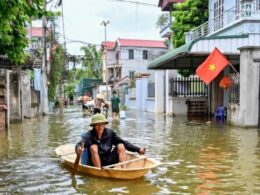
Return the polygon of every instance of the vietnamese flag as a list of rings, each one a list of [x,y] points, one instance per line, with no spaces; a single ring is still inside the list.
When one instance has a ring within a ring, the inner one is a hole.
[[[222,70],[230,63],[222,53],[216,48],[215,48],[203,63],[196,69],[196,73],[200,78],[202,80],[207,84],[209,84],[213,79],[217,77]]]

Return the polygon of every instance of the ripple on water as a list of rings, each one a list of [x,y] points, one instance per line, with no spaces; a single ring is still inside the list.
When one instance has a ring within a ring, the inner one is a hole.
[[[184,117],[171,118],[151,113],[144,114],[137,111],[127,111],[127,118],[118,124],[111,124],[107,125],[114,128],[118,135],[137,145],[146,147],[148,156],[153,157],[162,162],[162,165],[148,173],[145,177],[134,181],[127,181],[104,179],[81,175],[76,175],[74,179],[70,177],[70,171],[56,156],[54,151],[57,146],[68,143],[75,143],[79,140],[82,133],[89,129],[90,117],[83,118],[81,113],[76,109],[69,109],[63,114],[56,114],[40,119],[25,120],[24,124],[14,124],[8,132],[0,132],[0,193],[9,194],[106,194],[140,194],[144,195],[157,194],[239,194],[247,195],[260,194],[260,155],[259,148],[260,144],[259,131],[252,129],[233,128],[226,125],[218,126],[213,123],[207,124],[203,121],[195,120],[190,121]]]

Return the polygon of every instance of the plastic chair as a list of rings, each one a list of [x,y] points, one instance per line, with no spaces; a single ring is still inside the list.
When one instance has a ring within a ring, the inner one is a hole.
[[[224,120],[225,116],[225,107],[221,106],[222,107],[217,107],[216,111],[215,112],[214,116],[217,121],[218,117],[220,120]]]

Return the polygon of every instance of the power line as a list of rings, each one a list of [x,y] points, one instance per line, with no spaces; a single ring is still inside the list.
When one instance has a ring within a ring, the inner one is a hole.
[[[123,3],[129,3],[139,5],[147,6],[158,7],[158,5],[157,4],[145,3],[136,1],[126,0],[108,0],[111,1],[115,1]]]

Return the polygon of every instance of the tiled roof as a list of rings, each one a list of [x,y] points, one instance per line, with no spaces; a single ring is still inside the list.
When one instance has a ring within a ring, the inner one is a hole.
[[[43,35],[43,28],[41,27],[32,27],[30,30],[32,38],[33,37],[42,37]]]
[[[156,48],[167,48],[164,43],[164,41],[152,40],[146,40],[130,39],[120,39],[120,37],[117,41],[119,45],[119,46],[123,47],[122,46],[128,47],[126,46],[133,47],[139,47]]]
[[[44,29],[43,27],[32,27],[28,29],[29,33],[32,37],[43,37]],[[51,30],[49,27],[47,30],[47,34],[51,32]]]
[[[104,47],[109,50],[114,48],[115,44],[115,42],[108,41],[106,42],[102,42],[102,47]]]

